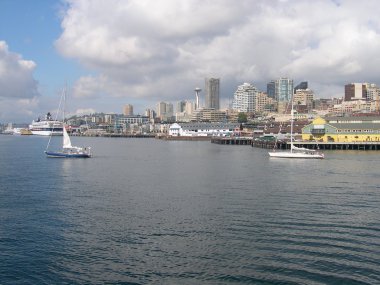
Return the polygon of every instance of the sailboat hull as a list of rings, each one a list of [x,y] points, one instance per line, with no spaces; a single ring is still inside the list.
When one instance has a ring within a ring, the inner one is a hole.
[[[86,153],[73,153],[57,152],[45,151],[45,155],[46,153],[47,157],[54,158],[90,158],[91,156],[90,154]]]
[[[279,151],[281,152],[269,152],[269,156],[271,157],[280,158],[293,158],[298,159],[296,158],[305,159],[322,159],[324,158],[324,154],[320,153],[308,153],[298,152],[300,153],[294,152],[283,152]]]

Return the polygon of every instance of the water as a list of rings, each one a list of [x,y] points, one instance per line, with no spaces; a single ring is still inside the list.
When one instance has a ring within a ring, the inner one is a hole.
[[[91,145],[95,156],[90,159],[58,159],[46,158],[43,153],[48,139],[36,136],[0,136],[0,284],[380,284],[380,182],[379,173],[380,152],[366,151],[327,151],[325,160],[293,160],[269,159],[266,150],[242,146],[215,145],[208,142],[173,142],[145,139],[72,138],[75,145]],[[54,138],[53,145],[57,145],[61,138]]]

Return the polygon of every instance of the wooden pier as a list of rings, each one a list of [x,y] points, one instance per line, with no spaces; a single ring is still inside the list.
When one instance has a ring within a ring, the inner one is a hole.
[[[319,150],[380,150],[380,142],[330,142],[300,141],[296,141],[292,143],[298,147]],[[253,147],[271,149],[275,148],[280,149],[290,149],[290,141],[284,141],[262,140],[256,140],[252,138],[234,137],[220,138],[222,137],[214,137],[211,139],[211,143],[226,145],[250,145]]]
[[[323,150],[380,150],[380,142],[332,142],[297,142],[292,142],[295,146],[304,148],[318,150],[316,149]],[[290,141],[279,141],[275,142],[271,141],[272,142],[259,141],[255,140],[257,141],[253,141],[252,146],[255,147],[271,149],[275,148],[280,149],[290,149]]]
[[[253,138],[243,137],[214,137],[211,139],[211,143],[226,145],[252,145]]]

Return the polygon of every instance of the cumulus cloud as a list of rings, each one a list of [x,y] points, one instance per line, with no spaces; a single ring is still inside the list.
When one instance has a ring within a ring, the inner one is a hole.
[[[379,70],[380,24],[377,12],[378,2],[367,0],[363,2],[318,0],[270,1],[189,0],[185,1],[163,0],[154,1],[142,0],[121,1],[117,0],[67,0],[67,6],[62,19],[62,33],[55,45],[62,55],[76,59],[96,75],[82,77],[75,83],[74,96],[85,98],[97,98],[105,96],[142,98],[154,101],[184,99],[193,96],[192,88],[203,83],[206,76],[221,77],[221,97],[231,97],[238,84],[250,81],[263,90],[270,79],[287,76],[297,81],[307,80],[315,84],[311,86],[320,97],[335,97],[339,87],[343,95],[344,83],[365,81],[378,83],[377,74]]]
[[[27,60],[22,59],[22,56],[16,53],[9,51],[8,45],[4,41],[0,41],[0,87],[1,85],[0,94],[0,98],[32,98],[39,95],[37,89],[37,81],[33,77],[33,73],[36,65],[33,61]]]

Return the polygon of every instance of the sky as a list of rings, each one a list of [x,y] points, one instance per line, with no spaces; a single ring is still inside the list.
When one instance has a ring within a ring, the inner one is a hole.
[[[260,91],[266,91],[266,84],[275,78],[288,77],[294,80],[295,85],[302,81],[308,81],[317,98],[343,97],[344,85],[353,82],[380,83],[380,19],[378,15],[379,8],[377,0],[238,0],[34,0],[0,0],[0,123],[24,123],[57,109],[62,89],[68,85],[67,113],[80,115],[97,112],[112,113],[122,113],[123,104],[133,104],[135,113],[143,114],[146,108],[154,108],[159,101],[175,103],[181,100],[195,100],[194,87],[203,88],[206,77],[220,78],[220,90],[221,106],[226,108],[232,100],[234,92],[244,82],[253,83]]]

